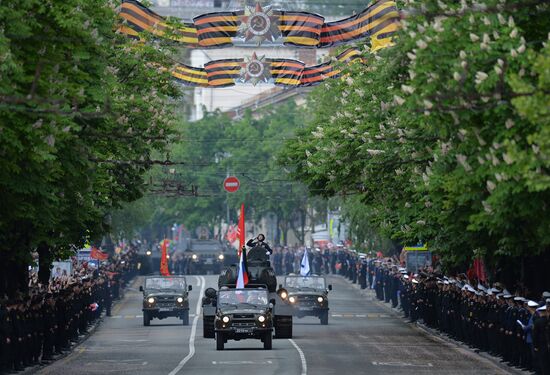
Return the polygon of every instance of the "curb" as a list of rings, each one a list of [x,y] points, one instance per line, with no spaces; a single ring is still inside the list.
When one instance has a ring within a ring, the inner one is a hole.
[[[18,374],[25,375],[31,375],[52,365],[74,353],[74,351],[86,341],[99,327],[106,317],[104,310],[101,315],[89,328],[86,334],[81,338],[79,337],[78,341],[71,345],[69,350],[59,355],[53,360],[46,363],[42,363],[26,368],[22,371],[18,372]],[[132,288],[138,279],[138,277],[136,277],[129,282],[125,289],[125,292]],[[123,302],[124,298],[122,298],[112,302],[111,310],[113,310]]]
[[[491,355],[478,349],[473,349],[466,344],[455,340],[419,322],[413,323],[410,322],[403,317],[400,310],[396,310],[385,303],[378,300],[375,295],[374,291],[368,288],[366,289],[361,289],[359,284],[354,284],[346,277],[339,275],[331,275],[332,276],[336,276],[348,282],[351,286],[359,291],[359,293],[378,306],[383,308],[418,332],[430,338],[432,338],[442,343],[445,343],[469,354],[479,357],[505,372],[509,374],[520,375],[530,375],[535,373],[512,367],[502,362],[500,358]]]

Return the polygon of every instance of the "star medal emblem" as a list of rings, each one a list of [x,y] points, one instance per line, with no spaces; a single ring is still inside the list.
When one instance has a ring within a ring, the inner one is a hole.
[[[241,66],[241,75],[239,80],[244,83],[252,83],[254,86],[260,82],[269,82],[271,73],[270,70],[270,64],[264,61],[265,55],[259,58],[255,52],[251,57],[246,60]]]
[[[278,25],[279,23],[279,18],[270,6],[263,8],[260,3],[256,3],[255,7],[245,7],[244,14],[240,19],[240,24],[238,32],[239,37],[244,38],[244,42],[253,41],[259,45],[266,40],[273,42],[278,39],[281,35]]]

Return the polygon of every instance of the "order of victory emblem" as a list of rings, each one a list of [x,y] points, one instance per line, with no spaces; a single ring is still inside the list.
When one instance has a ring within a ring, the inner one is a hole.
[[[240,18],[239,36],[244,38],[245,42],[250,41],[254,41],[259,45],[266,40],[273,42],[282,35],[281,34],[278,25],[279,18],[274,13],[273,9],[269,6],[264,8],[258,3],[256,3],[255,7],[245,7],[245,14]]]

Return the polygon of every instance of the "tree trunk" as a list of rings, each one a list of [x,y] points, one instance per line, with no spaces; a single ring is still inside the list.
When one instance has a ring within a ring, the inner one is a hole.
[[[38,246],[37,251],[39,255],[39,266],[38,279],[41,284],[47,287],[49,283],[51,271],[51,265],[53,260],[50,247],[44,242],[43,242]]]

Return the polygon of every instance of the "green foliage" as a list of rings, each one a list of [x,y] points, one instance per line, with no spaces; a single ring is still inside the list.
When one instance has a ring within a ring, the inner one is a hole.
[[[159,231],[164,227],[175,223],[183,223],[191,230],[202,225],[212,228],[226,221],[226,207],[229,206],[230,221],[236,224],[241,203],[245,203],[247,219],[257,221],[266,215],[273,214],[277,215],[278,225],[286,238],[286,232],[292,228],[300,237],[311,200],[307,196],[307,192],[304,186],[289,179],[288,175],[278,163],[276,157],[285,140],[294,138],[295,130],[303,125],[303,108],[297,108],[293,101],[274,108],[265,109],[262,118],[256,119],[249,112],[240,119],[231,120],[226,115],[219,113],[208,113],[201,121],[181,123],[180,140],[170,150],[170,159],[185,162],[183,167],[171,167],[155,171],[152,175],[153,182],[159,182],[170,177],[177,178],[188,186],[194,185],[198,187],[199,197],[169,197],[147,196],[138,203],[148,206],[148,218]],[[137,207],[133,204],[118,215],[113,225],[121,228],[125,226],[140,230],[145,223],[131,219],[132,211]],[[229,194],[223,190],[223,181],[228,174],[239,178],[241,186],[238,192]],[[175,174],[168,173],[170,168],[174,169]]]
[[[65,257],[76,247],[82,246],[86,241],[95,240],[108,231],[106,216],[110,210],[141,196],[143,188],[143,175],[149,167],[148,161],[152,152],[164,150],[173,130],[173,112],[166,99],[179,96],[179,91],[170,78],[170,74],[160,67],[170,65],[166,49],[153,48],[114,33],[118,20],[114,4],[105,0],[69,0],[65,1],[10,0],[0,3],[0,176],[0,252],[6,266],[11,262],[28,262],[32,250],[41,243],[52,249],[51,258]]]
[[[410,15],[404,22],[396,46],[382,51],[377,55],[367,55],[368,64],[351,66],[340,81],[327,83],[312,94],[309,103],[309,120],[297,139],[287,143],[281,158],[294,177],[306,183],[312,192],[326,196],[358,194],[365,210],[362,219],[356,207],[349,209],[348,215],[362,221],[366,227],[405,243],[425,241],[443,256],[448,265],[467,265],[473,255],[485,255],[489,261],[498,262],[499,257],[538,254],[548,249],[550,224],[547,203],[550,199],[548,185],[548,47],[541,50],[539,36],[528,34],[517,25],[536,24],[549,30],[550,13],[547,5],[539,5],[535,14],[517,1],[484,1],[485,12],[471,2],[432,1],[404,3]]]

